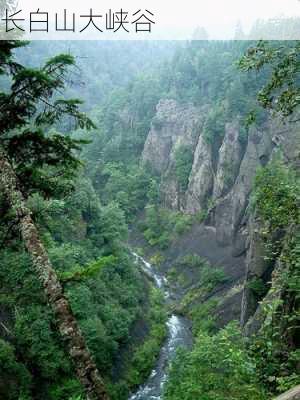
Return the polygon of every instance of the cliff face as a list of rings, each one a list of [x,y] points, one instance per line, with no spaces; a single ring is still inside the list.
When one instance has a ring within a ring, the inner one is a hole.
[[[216,138],[208,138],[205,129],[205,123],[208,107],[196,108],[191,105],[180,106],[173,100],[159,101],[156,115],[144,147],[142,162],[150,164],[155,171],[161,175],[161,189],[165,206],[191,214],[205,215],[202,231],[208,227],[213,234],[209,241],[214,240],[221,256],[216,260],[217,264],[224,264],[222,248],[230,251],[232,259],[225,266],[232,277],[231,290],[233,286],[257,277],[267,282],[270,278],[273,266],[266,264],[260,240],[257,234],[258,228],[255,216],[250,211],[249,200],[255,175],[259,167],[266,165],[276,152],[280,149],[286,161],[295,164],[300,151],[299,124],[285,124],[281,121],[270,118],[260,127],[251,127],[247,136],[239,116],[224,125],[224,131]],[[182,191],[176,175],[176,150],[181,146],[187,146],[191,149],[193,157],[186,187]],[[241,294],[240,305],[241,319],[243,326],[255,312],[258,304],[257,300],[250,293],[245,284]],[[240,270],[238,274],[232,270],[230,263]],[[202,247],[196,242],[193,251]],[[238,268],[233,260],[238,260]],[[224,313],[231,311],[225,307]]]
[[[203,120],[201,110],[191,106],[183,106],[178,104],[173,100],[165,100],[159,102],[157,106],[157,112],[153,120],[150,132],[145,143],[142,159],[144,163],[150,164],[153,170],[161,175],[165,204],[174,209],[185,210],[185,194],[180,191],[175,172],[175,158],[176,150],[184,146],[195,149],[199,140],[199,134]]]

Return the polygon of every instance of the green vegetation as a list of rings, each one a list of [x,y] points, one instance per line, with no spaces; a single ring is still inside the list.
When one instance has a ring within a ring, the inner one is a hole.
[[[122,383],[111,384],[113,368],[118,353],[124,344],[130,341],[130,328],[137,319],[144,318],[144,303],[147,303],[147,290],[141,276],[129,259],[121,243],[127,232],[124,215],[116,205],[102,206],[91,185],[86,181],[81,181],[81,185],[68,197],[63,200],[44,200],[40,197],[34,196],[28,200],[49,252],[52,261],[58,272],[75,315],[79,323],[100,370],[105,378],[113,396],[117,399],[127,398],[130,389],[144,379],[153,365],[165,333],[165,317],[163,313],[162,300],[158,294],[153,292],[147,318],[151,326],[145,342],[138,350],[134,349],[134,355],[129,373],[120,378]],[[47,305],[28,258],[20,247],[18,241],[14,241],[13,247],[10,251],[2,249],[0,253],[3,260],[0,276],[2,284],[0,292],[0,304],[9,317],[6,327],[14,335],[11,344],[3,342],[2,360],[1,365],[6,365],[4,374],[17,377],[6,384],[4,394],[9,393],[13,400],[18,390],[24,397],[27,392],[29,400],[32,388],[45,400],[64,400],[70,396],[81,393],[80,384],[73,378],[74,373],[61,341],[54,329],[54,318]],[[14,349],[25,362],[14,358]],[[116,392],[118,387],[122,387],[121,392]],[[5,230],[0,232],[7,235]]]
[[[203,223],[206,219],[208,215],[208,211],[204,209],[205,210],[201,210],[195,214],[195,218],[198,223]]]
[[[261,228],[260,234],[266,246],[266,257],[275,267],[271,288],[267,297],[262,300],[260,318],[262,325],[257,334],[247,339],[243,338],[238,328],[232,323],[217,332],[212,315],[217,300],[207,302],[195,308],[191,313],[197,338],[192,351],[180,350],[171,367],[169,380],[166,386],[165,395],[166,400],[219,399],[264,399],[287,390],[300,383],[299,372],[299,344],[296,338],[299,333],[300,240],[299,233],[299,178],[293,170],[279,159],[276,159],[258,172],[255,182],[253,198],[256,213],[260,220]],[[298,43],[282,47],[271,47],[262,42],[255,48],[251,48],[239,64],[246,70],[259,69],[272,63],[271,77],[260,92],[258,98],[262,105],[284,115],[290,115],[299,103],[299,89],[295,77],[299,70],[299,54]],[[268,290],[263,279],[254,278],[247,284],[260,300]],[[218,135],[221,130],[211,130],[207,138]],[[258,122],[253,112],[251,122]],[[193,296],[189,295],[188,302],[193,301]],[[172,269],[172,279],[176,275]]]
[[[209,143],[214,143],[215,141],[219,141],[224,137],[225,131],[225,120],[224,116],[225,112],[224,107],[221,105],[215,107],[209,111],[207,118],[204,125],[204,136],[205,140]]]
[[[274,234],[278,229],[287,229],[288,226],[299,223],[299,180],[293,170],[289,168],[279,159],[275,160],[266,167],[260,170],[256,177],[254,191],[254,200],[258,210],[259,215],[262,219],[264,223],[264,233],[266,236]]]
[[[188,254],[178,259],[168,273],[168,279],[171,284],[177,284],[186,291],[176,309],[180,313],[189,317],[192,322],[192,329],[195,336],[201,331],[204,330],[209,333],[215,332],[216,330],[214,311],[219,301],[216,297],[211,298],[212,293],[219,285],[224,284],[227,280],[226,274],[224,273],[223,269],[214,267],[205,259],[195,254]]]
[[[267,70],[268,79],[264,86],[259,91],[257,97],[260,104],[265,108],[270,109],[286,117],[292,114],[300,104],[299,73],[300,61],[299,57],[300,49],[300,45],[298,41],[291,41],[284,44],[276,42],[272,42],[260,41],[257,45],[249,48],[244,56],[240,60],[239,65],[242,70],[249,71],[253,70],[260,71],[264,69]]]
[[[34,273],[28,256],[23,251],[1,250],[2,267],[1,272],[1,280],[2,284],[0,298],[1,309],[6,310],[7,319],[4,323],[11,344],[3,344],[4,352],[1,353],[1,365],[6,366],[12,378],[8,380],[2,390],[4,398],[17,398],[12,395],[18,391],[20,398],[31,399],[31,393],[32,389],[38,390],[39,395],[43,398],[52,400],[67,398],[73,394],[81,393],[81,389],[77,380],[73,378],[74,374],[73,368],[58,334],[54,328],[54,317],[46,302],[42,289]],[[18,358],[12,359],[14,352],[18,354]]]
[[[261,235],[265,243],[267,259],[276,263],[276,274],[273,279],[269,298],[262,302],[263,325],[258,334],[251,344],[252,355],[255,359],[257,364],[260,378],[265,386],[275,393],[287,390],[300,382],[299,370],[297,372],[297,364],[299,360],[299,351],[296,344],[299,324],[298,303],[300,282],[300,250],[299,223],[300,219],[299,206],[299,179],[293,171],[285,166],[282,161],[276,159],[258,173],[255,184],[254,196],[258,214],[262,224]]]
[[[40,238],[43,242],[54,268],[51,274],[60,277],[64,292],[100,372],[113,393],[113,371],[119,351],[131,340],[131,329],[134,323],[144,317],[145,309],[154,321],[148,337],[155,341],[145,353],[159,348],[163,336],[164,324],[158,313],[158,300],[149,304],[148,298],[149,286],[129,257],[124,243],[127,237],[126,219],[143,205],[147,190],[148,175],[145,171],[132,165],[122,175],[120,166],[108,165],[104,173],[107,180],[107,191],[106,196],[95,189],[79,158],[80,147],[88,142],[77,136],[86,136],[86,130],[95,127],[91,120],[80,110],[81,101],[58,98],[57,90],[62,91],[67,74],[66,69],[74,64],[74,59],[69,55],[55,56],[39,68],[26,68],[14,61],[10,51],[22,44],[18,42],[3,42],[0,47],[1,63],[0,74],[11,75],[12,80],[7,79],[8,89],[0,92],[1,125],[0,146],[0,158],[12,163],[12,168],[38,231],[38,237],[30,238],[32,245]],[[30,400],[34,398],[54,400],[79,399],[83,394],[83,390],[76,376],[76,371],[66,346],[61,337],[53,310],[49,305],[44,288],[20,237],[19,222],[22,213],[15,214],[19,204],[11,204],[16,195],[1,191],[0,201],[0,255],[1,261],[0,280],[1,340],[0,344],[1,378],[6,378],[5,385],[0,384],[0,398]],[[127,398],[130,386],[129,377],[124,377],[124,393],[118,399]],[[145,366],[137,362],[135,373],[145,377]],[[64,115],[71,117],[67,135],[64,126]],[[155,357],[147,357],[148,368],[152,367]],[[126,186],[125,195],[119,192],[122,185]],[[1,183],[6,183],[7,176],[1,176]]]
[[[46,207],[48,202],[41,207],[44,211],[35,217],[40,220],[40,230],[45,238],[52,261],[64,283],[66,293],[99,368],[109,382],[115,358],[119,350],[130,338],[130,327],[135,320],[143,316],[142,303],[146,301],[147,292],[143,285],[141,277],[126,255],[118,240],[118,233],[124,233],[125,226],[120,225],[120,218],[113,224],[113,215],[109,215],[106,205],[102,207],[93,192],[88,192],[81,188],[81,195],[89,195],[94,201],[84,202],[77,191],[63,204]],[[24,384],[29,394],[33,388],[43,399],[52,400],[64,399],[81,392],[80,386],[73,377],[73,370],[62,343],[54,328],[54,318],[48,307],[29,260],[16,240],[10,250],[1,250],[2,267],[0,274],[1,283],[0,300],[1,308],[6,310],[8,321],[4,323],[9,332],[14,332],[10,342],[11,349],[17,349],[19,357],[24,361],[16,361],[16,370],[28,377]],[[18,378],[5,387],[11,393],[15,393],[20,384]],[[7,359],[7,368],[13,368],[13,364]],[[86,203],[89,207],[89,214],[85,208]],[[70,207],[74,201],[77,207]],[[7,356],[12,357],[11,353],[6,352]]]
[[[299,43],[260,43],[249,50],[238,64],[250,74],[242,74],[235,63],[250,44],[246,42],[191,42],[176,48],[174,44],[156,44],[155,49],[149,45],[119,44],[68,44],[74,51],[91,54],[91,62],[81,61],[85,86],[78,84],[67,90],[72,95],[82,93],[88,102],[84,107],[78,99],[60,98],[74,65],[74,58],[68,54],[52,57],[43,64],[43,59],[66,44],[32,44],[22,51],[22,42],[3,42],[0,46],[0,71],[2,88],[0,92],[0,158],[4,157],[11,164],[23,196],[77,321],[113,400],[126,400],[130,391],[145,380],[152,368],[166,333],[166,315],[161,294],[154,290],[132,262],[125,244],[128,237],[127,223],[135,224],[142,214],[141,230],[148,243],[161,251],[190,230],[194,222],[203,222],[214,205],[208,198],[207,208],[194,216],[164,209],[160,190],[161,178],[139,161],[150,126],[161,129],[163,122],[156,117],[156,107],[160,99],[166,98],[208,109],[203,125],[203,135],[215,158],[224,136],[226,122],[241,121],[239,140],[245,146],[248,140],[248,125],[254,122],[261,127],[268,114],[257,105],[256,96],[264,108],[289,117],[299,104]],[[218,331],[214,313],[221,300],[211,294],[228,279],[222,269],[213,267],[196,255],[190,254],[178,260],[168,272],[170,284],[180,284],[186,292],[179,310],[191,318],[196,339],[192,351],[180,350],[171,368],[165,395],[165,400],[262,400],[299,384],[299,258],[300,254],[299,219],[299,177],[284,161],[276,160],[259,171],[255,181],[253,202],[261,227],[260,234],[266,248],[266,257],[275,270],[271,286],[259,278],[251,280],[247,285],[261,302],[262,326],[256,336],[246,341],[234,322]],[[0,190],[0,398],[11,400],[84,400],[84,395],[73,364],[60,334],[55,316],[20,236],[19,222],[24,213],[16,213],[7,195]],[[180,145],[174,155],[174,172],[181,193],[186,191],[193,161],[193,148]],[[140,323],[147,327],[142,338],[135,337],[133,328]],[[162,254],[157,252],[151,261],[158,266],[164,262]],[[229,164],[225,179],[228,187],[233,183]],[[170,61],[159,64],[158,59],[175,52]],[[119,62],[114,62],[116,51],[122,52]],[[13,49],[17,51],[17,60],[10,57]],[[270,296],[264,297],[270,286]],[[82,110],[89,110],[89,118]]]
[[[262,382],[268,389],[274,393],[280,393],[287,390],[300,383],[300,376],[297,367],[299,360],[299,349],[297,349],[297,339],[299,332],[299,312],[297,301],[299,296],[300,276],[300,237],[299,232],[290,232],[285,239],[284,249],[278,261],[281,265],[273,282],[271,290],[272,297],[262,302],[262,309],[264,321],[262,327],[257,335],[251,342],[250,351],[257,365],[259,377]]]
[[[267,399],[271,396],[285,391],[298,384],[300,379],[297,367],[299,360],[299,351],[296,344],[299,331],[299,318],[297,301],[299,297],[300,275],[300,238],[298,229],[299,221],[299,188],[297,176],[280,161],[276,160],[259,172],[256,179],[254,195],[256,208],[262,224],[261,234],[266,244],[268,258],[272,257],[277,266],[277,271],[268,297],[263,300],[261,306],[263,323],[258,333],[246,340],[235,324],[231,323],[217,332],[214,316],[214,310],[218,303],[216,298],[210,300],[192,307],[190,311],[196,341],[191,352],[180,350],[171,367],[169,380],[166,386],[165,395],[166,400],[219,399]],[[253,279],[247,284],[256,294],[259,300],[266,294],[267,289],[262,279]],[[187,256],[184,261],[193,266],[198,266],[200,260],[193,256]],[[194,301],[194,296],[188,293],[185,303]],[[172,277],[176,275],[173,270]]]
[[[149,375],[160,351],[163,340],[166,338],[167,332],[166,324],[167,318],[167,314],[164,305],[164,299],[162,293],[156,289],[152,289],[150,297],[150,310],[146,318],[146,321],[149,325],[149,333],[148,337],[144,343],[134,351],[133,357],[131,361],[131,365],[126,375],[128,381],[131,388],[135,388],[139,385],[144,382]]]
[[[190,312],[189,315],[192,321],[192,326],[194,335],[197,336],[201,332],[205,332],[209,334],[216,333],[217,329],[216,324],[216,318],[214,314],[215,309],[218,304],[218,299],[214,298],[208,300],[203,303],[198,304],[193,307]]]
[[[14,349],[9,343],[1,339],[0,342],[0,371],[1,377],[0,392],[0,396],[3,397],[7,395],[8,400],[19,398],[24,400],[29,399],[30,390],[31,384],[31,377],[29,372],[24,365],[21,364],[17,361]],[[7,385],[11,389],[7,392]]]
[[[166,249],[172,241],[190,229],[192,225],[192,216],[187,215],[182,213],[173,211],[153,205],[149,205],[146,209],[146,215],[145,220],[140,226],[147,241],[152,246],[157,246],[161,249]]]
[[[253,278],[247,282],[246,287],[250,289],[256,296],[259,299],[263,298],[266,294],[268,290],[268,286],[265,283],[262,278],[259,278],[255,277]]]
[[[202,288],[201,292],[203,296],[204,296],[216,287],[219,283],[223,283],[227,280],[224,272],[222,268],[217,268],[213,266],[205,259],[195,254],[189,254],[178,258],[170,271],[170,276],[173,283],[176,279],[176,275],[174,271],[182,272],[182,274],[186,275],[187,280],[192,287],[192,290],[198,291]]]
[[[155,253],[149,260],[151,264],[159,267],[164,261],[164,256],[160,253],[159,252]]]
[[[187,292],[184,296],[181,302],[181,306],[182,310],[188,310],[193,304],[205,301],[207,296],[220,284],[226,282],[227,278],[223,270],[219,268],[215,268],[211,266],[206,264],[201,269],[198,283],[192,286]]]
[[[136,338],[134,343],[130,344],[130,351],[127,351],[122,364],[118,372],[119,378],[113,382],[108,382],[109,390],[112,400],[128,399],[130,393],[136,390],[138,386],[146,380],[152,369],[161,348],[162,343],[166,337],[166,326],[167,314],[165,308],[163,294],[157,289],[151,288],[149,295],[149,301],[148,310],[143,321],[144,329],[147,330],[145,339]]]
[[[197,337],[193,350],[190,352],[183,350],[179,351],[176,358],[171,367],[169,380],[166,385],[164,398],[167,400],[190,400],[194,399],[203,400],[249,400],[247,399],[260,400],[267,399],[266,393],[259,384],[256,377],[256,365],[247,353],[245,346],[243,342],[241,333],[236,324],[232,323],[212,336],[204,332],[200,333]]]
[[[177,180],[179,184],[179,187],[180,191],[185,192],[187,188],[188,184],[188,179],[192,168],[193,160],[193,153],[191,148],[187,146],[181,146],[176,149],[175,154],[175,171]]]
[[[97,192],[100,196],[103,202],[108,205],[113,202],[119,206],[123,211],[127,221],[131,221],[137,213],[145,207],[148,199],[148,194],[151,190],[151,182],[152,182],[150,173],[143,168],[135,164],[131,164],[126,166],[121,162],[117,163],[105,163],[105,165],[101,164],[93,173],[91,177],[92,181]]]
[[[186,255],[181,257],[177,260],[177,264],[181,266],[186,266],[189,268],[200,268],[208,266],[208,265],[207,261],[203,258],[196,254],[188,254]]]

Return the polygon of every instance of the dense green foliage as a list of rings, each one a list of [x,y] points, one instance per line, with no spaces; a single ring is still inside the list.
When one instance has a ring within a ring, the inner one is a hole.
[[[188,316],[191,320],[193,324],[193,333],[197,334],[202,326],[202,322],[207,323],[213,329],[214,326],[212,313],[212,309],[216,304],[217,300],[215,298],[211,299],[211,297],[216,288],[225,283],[228,279],[223,269],[212,265],[206,260],[194,254],[189,254],[183,257],[180,257],[169,271],[168,275],[169,279],[172,284],[179,284],[185,291],[180,303],[177,307],[178,311]]]
[[[225,123],[240,116],[247,127],[247,122],[249,110],[253,110],[258,115],[257,120],[260,124],[265,118],[265,113],[257,106],[256,93],[266,80],[266,73],[262,73],[258,76],[252,73],[247,75],[239,72],[235,63],[249,46],[250,42],[202,42],[192,41],[183,49],[178,50],[169,66],[162,71],[162,84],[168,98],[173,98],[183,103],[190,102],[198,106],[210,105],[204,130],[205,138],[211,143],[223,135]]]
[[[264,320],[263,326],[251,346],[252,354],[256,359],[259,370],[259,376],[263,383],[273,391],[278,392],[286,390],[300,382],[299,371],[296,370],[299,359],[298,339],[299,333],[299,298],[300,276],[300,253],[299,220],[300,222],[299,203],[300,194],[299,187],[299,177],[280,160],[275,160],[259,172],[256,178],[254,196],[258,215],[261,219],[262,226],[260,234],[265,243],[266,253],[266,258],[276,263],[277,272],[273,279],[270,297],[262,302],[262,309]]]
[[[248,42],[191,42],[184,45],[160,44],[143,48],[130,44],[103,44],[95,46],[90,43],[72,44],[72,52],[90,55],[88,60],[79,60],[86,85],[82,89],[73,58],[68,54],[53,57],[41,67],[36,67],[59,47],[71,44],[33,44],[17,51],[19,64],[10,58],[10,51],[21,43],[0,45],[0,74],[11,76],[12,80],[6,80],[0,93],[0,144],[13,163],[35,222],[88,344],[114,400],[127,400],[129,392],[145,380],[152,368],[166,333],[166,315],[161,294],[150,289],[149,284],[133,263],[124,244],[128,236],[127,222],[133,223],[142,215],[139,226],[149,246],[164,250],[181,235],[206,218],[207,211],[193,217],[163,208],[160,191],[160,177],[139,161],[151,125],[161,129],[155,117],[157,101],[166,98],[209,108],[203,126],[204,138],[214,151],[219,149],[227,121],[238,120],[245,126],[240,131],[240,142],[246,145],[249,123],[263,124],[267,114],[258,107],[255,96],[260,89],[259,100],[264,107],[289,115],[299,103],[298,72],[298,44],[271,48],[264,43],[249,51],[239,64],[250,73],[244,74],[238,70],[236,63],[248,46]],[[186,400],[265,399],[268,393],[281,392],[300,381],[295,369],[299,358],[297,318],[299,298],[299,237],[295,234],[299,223],[299,183],[295,174],[279,161],[258,172],[255,185],[255,207],[262,224],[261,236],[266,245],[268,259],[280,265],[278,278],[274,283],[275,300],[263,304],[265,322],[257,337],[246,344],[234,323],[217,332],[214,312],[219,300],[211,294],[228,279],[223,270],[192,254],[177,260],[168,276],[171,285],[179,284],[186,291],[178,310],[191,318],[196,339],[192,351],[180,350],[171,368],[165,395],[166,400]],[[83,393],[55,325],[55,319],[19,237],[16,217],[2,197],[0,203],[0,282],[0,374],[6,385],[0,384],[0,396],[12,400],[67,400],[77,398]],[[175,176],[180,191],[186,191],[193,160],[192,148],[181,146],[175,153]],[[80,101],[60,99],[56,89],[63,90],[65,78],[77,83],[67,92],[73,95],[81,92],[87,100],[86,107],[93,122],[83,114]],[[247,283],[261,301],[269,287],[259,279]],[[140,322],[146,326],[143,338],[135,337],[134,329]],[[176,51],[169,61],[149,67],[154,58],[159,60]],[[151,260],[163,265],[163,256],[156,252]],[[90,127],[93,131],[88,144],[86,132]],[[24,84],[27,96],[17,94]],[[120,55],[118,64],[114,62],[116,51]],[[72,127],[65,114],[72,116]],[[24,69],[23,62],[31,66]]]
[[[42,289],[33,271],[28,257],[24,252],[18,251],[6,250],[1,252],[2,263],[1,274],[1,309],[6,311],[6,320],[3,322],[6,330],[5,335],[11,344],[4,344],[4,349],[11,349],[10,352],[6,351],[2,356],[3,365],[5,365],[11,378],[6,386],[2,388],[2,396],[10,396],[14,400],[14,393],[19,392],[18,396],[30,399],[32,389],[39,390],[40,396],[49,399],[63,399],[75,393],[81,393],[80,386],[74,378],[72,366],[57,332],[53,329],[54,317],[46,302]],[[18,356],[17,360],[13,360],[13,350]],[[26,379],[20,380],[25,373]],[[15,376],[14,369],[17,373]]]
[[[214,319],[214,310],[219,301],[215,298],[201,303],[190,309],[194,332],[197,338],[191,353],[181,350],[171,367],[169,380],[166,389],[165,398],[169,400],[220,399],[260,399],[269,398],[270,393],[279,393],[299,384],[299,375],[296,370],[299,359],[298,341],[299,327],[299,297],[300,245],[298,228],[299,224],[299,183],[295,173],[279,160],[275,160],[257,174],[254,192],[254,200],[257,212],[262,224],[261,234],[266,246],[266,257],[277,263],[277,273],[273,279],[271,291],[262,303],[262,318],[264,322],[257,335],[245,340],[235,325],[230,325],[217,332]],[[265,295],[267,289],[263,281],[257,279],[249,282],[248,286],[256,293],[258,299]],[[200,261],[193,255],[182,261],[196,267]],[[203,285],[205,291],[209,286],[211,271],[204,274]],[[190,292],[182,302],[193,301],[194,297]]]
[[[116,87],[105,99],[94,106],[91,114],[98,127],[93,135],[93,144],[86,146],[83,156],[87,164],[86,171],[97,191],[106,202],[117,201],[125,213],[128,220],[132,219],[147,203],[152,180],[154,173],[140,164],[140,158],[146,138],[152,123],[157,129],[161,129],[156,117],[156,107],[160,99],[173,99],[182,104],[191,103],[199,107],[208,107],[207,117],[204,123],[204,137],[217,150],[221,143],[226,123],[237,119],[241,120],[240,139],[243,144],[247,142],[249,115],[249,110],[256,114],[257,124],[261,124],[267,116],[257,104],[256,93],[265,81],[265,74],[244,74],[238,69],[236,62],[250,44],[246,42],[191,42],[173,48],[174,55],[167,61],[150,70],[140,73],[132,82]],[[192,150],[184,146],[176,151],[174,165],[174,172],[180,191],[186,191],[193,159]],[[167,43],[167,49],[173,46]]]
[[[0,342],[0,370],[1,378],[0,391],[0,395],[3,399],[5,395],[8,400],[17,398],[26,400],[28,398],[29,390],[31,383],[31,378],[29,373],[25,367],[17,361],[13,346],[12,346],[7,342],[1,339]]]
[[[220,399],[263,399],[291,388],[299,383],[299,326],[299,261],[299,178],[292,169],[281,161],[275,160],[257,174],[254,191],[254,203],[262,228],[260,233],[265,244],[267,261],[273,263],[276,273],[273,277],[271,290],[264,299],[269,288],[263,280],[255,279],[246,284],[255,293],[257,300],[263,299],[261,306],[261,316],[262,326],[256,335],[251,337],[248,341],[241,337],[241,333],[231,323],[217,333],[213,315],[218,299],[209,300],[195,307],[191,312],[195,332],[197,336],[192,352],[184,350],[179,351],[177,357],[171,366],[169,380],[166,387],[165,398],[169,400]],[[248,70],[255,69],[260,70],[263,66],[267,66],[267,75],[272,76],[259,93],[258,99],[265,108],[270,108],[286,116],[291,114],[299,103],[299,54],[298,43],[289,46],[269,47],[264,43],[260,43],[256,48],[249,50],[247,54],[240,62],[240,66]],[[217,108],[214,115],[205,122],[206,137],[212,144],[222,134],[224,121]],[[248,116],[248,122],[258,122],[254,112]]]
[[[258,384],[256,376],[256,370],[255,363],[248,355],[242,339],[241,333],[236,324],[231,324],[214,335],[211,336],[203,332],[198,335],[193,350],[189,352],[182,350],[178,353],[177,357],[172,365],[170,372],[170,378],[166,386],[165,394],[164,398],[168,400],[225,400],[229,399],[236,400],[246,400],[250,399],[262,400],[267,398],[263,390]]]
[[[110,389],[112,400],[127,399],[129,395],[129,388],[133,393],[140,384],[144,383],[153,368],[160,350],[163,341],[166,337],[166,324],[167,316],[164,303],[164,299],[162,293],[157,289],[152,288],[149,294],[149,299],[148,310],[141,320],[143,327],[147,332],[146,339],[141,341],[141,337],[137,337],[134,343],[130,343],[130,351],[127,351],[122,365],[119,365],[119,371],[116,371],[120,378],[112,384],[110,384]],[[139,322],[135,328],[136,329],[140,328]]]
[[[26,68],[11,59],[11,50],[18,46],[19,42],[4,42],[1,46],[1,73],[11,75],[11,87],[0,92],[1,126],[0,147],[12,162],[26,200],[54,267],[61,279],[66,295],[100,371],[108,384],[114,379],[113,368],[120,350],[131,339],[130,331],[134,323],[143,317],[144,310],[153,307],[155,325],[148,336],[155,341],[156,353],[164,336],[164,319],[155,314],[155,304],[148,305],[149,284],[142,277],[128,255],[124,242],[127,236],[126,213],[131,213],[121,201],[112,201],[120,178],[107,166],[106,174],[110,171],[110,182],[111,190],[101,203],[89,179],[82,174],[81,162],[78,157],[81,146],[86,140],[72,139],[70,135],[55,132],[51,126],[60,125],[64,131],[64,115],[70,116],[74,122],[70,128],[80,128],[85,136],[85,130],[95,126],[79,108],[81,101],[58,99],[57,92],[63,90],[68,68],[73,66],[74,60],[70,55],[55,56],[39,68]],[[8,206],[6,199],[1,197],[0,253],[2,258],[0,299],[1,313],[1,363],[6,366],[1,373],[9,378],[6,385],[0,388],[3,398],[62,400],[80,396],[83,390],[75,377],[75,371],[57,330],[54,316],[48,304],[42,287],[19,238],[17,217]],[[136,185],[135,198],[144,197],[139,191],[143,183],[137,183],[142,171],[133,172],[132,185]],[[126,399],[133,383],[129,377],[124,377],[122,398]],[[145,377],[145,366],[137,363],[135,373]],[[153,359],[147,359],[148,368],[152,368]]]
[[[167,315],[163,305],[164,301],[162,294],[159,290],[153,288],[150,298],[150,310],[146,318],[150,330],[149,337],[142,345],[135,349],[131,363],[131,367],[127,373],[128,379],[131,386],[134,387],[144,382],[149,375],[152,369],[160,350],[162,341],[165,339],[167,332],[166,323]]]
[[[276,233],[276,230],[285,229],[292,224],[298,225],[299,221],[299,197],[300,193],[299,188],[299,179],[296,175],[294,170],[288,167],[279,159],[272,162],[266,167],[260,170],[256,177],[254,191],[254,199],[258,209],[258,213],[264,222],[264,225],[267,230],[266,234],[271,234]]]
[[[91,186],[86,183],[65,200],[52,200],[46,201],[36,197],[29,200],[53,263],[65,283],[65,289],[76,317],[79,322],[98,365],[104,376],[110,381],[115,358],[121,346],[129,340],[130,328],[134,321],[143,315],[142,305],[146,300],[147,290],[145,291],[143,280],[121,246],[121,241],[126,233],[126,227],[122,213],[116,206],[101,206]],[[13,333],[11,345],[16,347],[20,359],[25,361],[18,363],[16,368],[22,372],[22,367],[30,378],[27,386],[39,392],[43,399],[65,399],[68,395],[80,393],[80,387],[73,378],[72,369],[59,337],[55,332],[53,315],[49,310],[42,291],[31,267],[28,257],[24,254],[17,241],[10,243],[11,250],[1,250],[1,257],[3,261],[1,271],[1,308],[7,312],[7,329]],[[13,380],[10,389],[12,393],[17,389]]]
[[[218,283],[225,282],[226,278],[225,274],[222,268],[217,268],[213,266],[205,259],[195,254],[189,254],[182,257],[179,257],[173,265],[168,274],[172,282],[176,282],[177,276],[181,281],[181,286],[186,287],[193,286],[192,290],[195,290],[195,296],[198,289],[199,289],[198,297],[204,296],[211,291],[216,287]],[[190,292],[186,295],[188,296],[192,295]],[[192,282],[195,280],[197,282]],[[199,290],[202,288],[204,290]]]
[[[241,59],[239,63],[241,69],[248,71],[253,70],[259,71],[263,69],[267,69],[269,77],[267,82],[258,93],[258,100],[263,107],[270,109],[281,114],[285,117],[290,116],[300,104],[300,91],[299,87],[300,75],[300,46],[298,41],[292,42],[288,42],[284,44],[275,42],[275,44],[263,41],[261,41],[254,47],[250,47]]]
[[[255,359],[258,369],[259,377],[264,385],[269,388],[272,392],[279,393],[289,389],[300,383],[300,377],[298,368],[299,358],[299,298],[300,272],[300,239],[299,232],[291,231],[285,239],[285,247],[280,257],[279,262],[281,266],[274,281],[270,293],[274,297],[262,302],[262,308],[264,320],[263,325],[257,336],[252,340],[250,349],[252,357]]]
[[[136,214],[145,207],[148,199],[148,193],[151,188],[151,174],[146,169],[135,164],[125,165],[122,163],[107,163],[103,162],[102,167],[98,166],[93,173],[92,178],[94,186],[104,203],[108,205],[112,203],[118,204],[124,213],[127,221],[131,221]]]
[[[193,153],[191,148],[184,146],[180,146],[182,147],[177,148],[175,152],[175,169],[177,180],[179,184],[180,191],[184,192],[187,188],[188,184],[188,179],[192,168],[193,158]]]
[[[151,246],[157,246],[161,249],[166,249],[171,242],[184,232],[189,230],[192,224],[192,217],[182,213],[170,211],[168,209],[153,205],[149,205],[146,209],[146,215],[145,220],[140,223],[140,228],[143,232],[145,238]]]

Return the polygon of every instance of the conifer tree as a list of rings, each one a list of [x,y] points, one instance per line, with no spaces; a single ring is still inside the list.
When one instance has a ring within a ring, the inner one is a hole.
[[[49,178],[54,172],[69,180],[75,174],[80,163],[75,154],[82,142],[65,135],[49,133],[49,129],[68,115],[74,122],[74,126],[89,129],[94,125],[87,116],[79,110],[80,101],[76,99],[62,99],[57,96],[64,90],[69,68],[74,65],[74,58],[69,55],[59,55],[51,59],[41,68],[26,68],[15,61],[13,57],[13,50],[27,43],[18,41],[1,41],[0,46],[0,75],[7,75],[10,80],[10,90],[0,91],[0,185],[1,191],[16,219],[23,242],[32,259],[38,278],[41,282],[49,303],[55,313],[58,329],[64,340],[71,358],[73,360],[77,375],[86,392],[88,400],[107,400],[108,398],[103,382],[66,298],[56,273],[52,266],[26,203],[26,199],[30,193],[38,191],[45,196],[49,197],[62,189],[54,184]]]

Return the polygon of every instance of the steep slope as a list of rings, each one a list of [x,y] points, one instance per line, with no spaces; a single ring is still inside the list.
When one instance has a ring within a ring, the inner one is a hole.
[[[269,282],[274,265],[270,265],[264,261],[261,239],[258,233],[257,222],[254,215],[250,213],[250,198],[255,176],[260,167],[265,165],[280,151],[288,164],[295,164],[300,151],[299,130],[299,123],[284,123],[278,119],[269,118],[261,125],[250,127],[247,133],[239,115],[225,124],[223,133],[215,139],[206,138],[205,125],[209,106],[196,107],[190,104],[183,105],[173,100],[161,100],[157,106],[157,111],[143,150],[142,162],[151,166],[161,177],[161,190],[165,207],[203,218],[204,223],[197,225],[181,239],[172,245],[168,252],[170,262],[180,256],[190,253],[194,253],[206,258],[215,265],[222,266],[230,277],[230,283],[225,285],[223,292],[234,293],[235,300],[226,299],[227,305],[222,304],[220,313],[229,317],[221,318],[223,324],[237,315],[237,308],[241,307],[241,321],[244,326],[256,309],[258,301],[247,287],[247,282],[255,277],[261,279],[265,282]],[[192,152],[192,159],[185,189],[180,183],[180,177],[176,168],[176,154],[183,146]],[[231,291],[239,284],[239,291]]]

